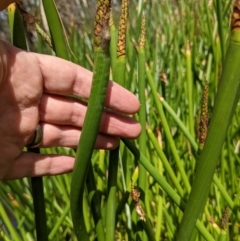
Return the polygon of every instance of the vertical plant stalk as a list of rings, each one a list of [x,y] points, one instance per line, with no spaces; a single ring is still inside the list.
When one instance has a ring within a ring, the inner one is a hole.
[[[87,188],[89,196],[90,203],[94,221],[96,229],[96,232],[98,240],[104,240],[105,238],[103,222],[102,215],[101,217],[100,202],[99,193],[96,189],[95,181],[94,177],[94,173],[93,168],[91,162],[89,168],[86,184],[87,182]]]
[[[69,59],[68,50],[68,43],[63,25],[54,0],[42,0],[43,5],[47,20],[52,40],[52,45],[55,52],[58,57],[68,60]]]
[[[223,29],[223,16],[222,1],[220,0],[216,0],[216,12],[218,24],[218,32],[220,37],[221,53],[222,57],[222,61],[224,60],[225,50],[224,32]]]
[[[0,210],[1,224],[3,221],[6,226],[8,230],[11,234],[12,239],[17,241],[21,241],[22,239],[23,238],[19,236],[19,234],[11,221],[8,216],[9,216],[5,210],[5,209],[1,202],[0,203]],[[2,238],[1,233],[0,231],[0,238]]]
[[[8,15],[10,31],[11,41],[13,45],[17,47],[22,49],[27,50],[27,45],[25,36],[25,32],[22,18],[20,13],[15,4],[14,3],[8,6]]]
[[[107,206],[106,223],[106,241],[115,241],[116,208],[117,184],[117,179],[119,159],[119,147],[114,150],[110,151],[109,165],[108,194]],[[125,83],[126,61],[126,33],[127,29],[128,9],[128,0],[123,0],[121,7],[121,14],[120,18],[118,36],[116,57],[118,59],[111,59],[113,67],[113,80],[119,84],[124,87]],[[115,58],[113,51],[115,51],[114,46],[111,46],[111,57]],[[111,27],[111,31],[113,31],[113,27]],[[112,41],[111,44],[115,44]]]
[[[31,182],[32,194],[33,200],[34,214],[36,229],[36,237],[38,241],[45,240],[47,241],[48,239],[47,223],[46,219],[45,206],[43,186],[43,182],[42,177],[33,177],[35,178],[31,178]],[[19,10],[16,6],[15,4],[11,4],[8,8],[9,18],[10,29],[11,33],[12,44],[22,49],[27,50],[27,45],[25,36],[25,32],[24,28],[23,21],[21,14]],[[36,149],[28,149],[28,151],[33,151],[31,152],[39,153],[39,149],[38,148]]]
[[[180,241],[187,240],[190,238],[197,218],[202,214],[208,195],[214,173],[223,144],[225,140],[228,128],[238,102],[240,95],[240,71],[239,67],[240,63],[240,30],[239,26],[240,16],[240,1],[237,0],[234,5],[234,10],[232,16],[231,28],[232,28],[229,45],[225,56],[222,75],[220,80],[213,110],[212,116],[208,130],[207,138],[202,152],[199,158],[195,177],[192,188],[178,233],[176,238]]]
[[[139,148],[143,154],[144,155],[146,155],[146,142],[147,138],[146,131],[146,104],[145,89],[146,85],[145,76],[145,55],[146,33],[146,20],[144,15],[142,15],[141,31],[139,44],[138,47],[138,78],[139,98],[141,106],[139,110],[139,121],[141,125],[142,129],[141,136],[140,134],[139,141]],[[147,177],[146,174],[146,170],[140,164],[139,171],[139,188],[145,193]],[[143,202],[146,200],[142,200]]]
[[[111,37],[110,46],[111,65],[112,70],[113,70],[116,63],[117,57],[117,35],[116,26],[115,28],[114,22],[112,9],[111,7],[110,22],[110,33]]]
[[[167,159],[167,158],[164,153],[161,149],[157,140],[150,128],[147,128],[147,133],[149,137],[149,138],[153,145],[164,167],[166,172],[169,176],[175,187],[178,192],[178,193],[183,199],[184,194],[183,190],[180,184],[179,185],[179,181],[176,176],[173,169],[169,163]]]
[[[100,122],[104,106],[109,77],[110,62],[109,51],[109,39],[110,41],[109,25],[111,2],[110,0],[98,0],[97,7],[94,30],[94,65],[92,86],[87,110],[77,151],[75,164],[72,175],[72,179],[70,196],[71,206],[71,211],[73,222],[75,232],[78,240],[89,240],[88,234],[85,225],[83,213],[83,202],[84,186],[87,173],[90,164],[95,142],[98,132]]]
[[[192,58],[190,44],[191,43],[187,42],[186,51],[186,59],[187,77],[187,88],[188,106],[188,122],[191,135],[194,137],[195,132],[194,129],[194,116],[193,111],[194,113],[193,102],[193,84],[192,67]]]
[[[142,129],[141,136],[140,134],[139,141],[139,148],[144,155],[146,155],[146,144],[147,140],[146,127],[146,104],[145,89],[146,85],[145,76],[145,56],[146,34],[146,19],[144,14],[142,14],[141,23],[141,29],[139,41],[137,48],[138,58],[138,80],[139,98],[141,106],[140,105],[139,114],[139,121],[141,125]],[[142,202],[143,209],[145,209],[147,198],[146,200],[147,190],[147,174],[145,169],[140,163],[139,168],[139,175],[138,186],[140,190],[142,195],[141,194],[140,198]],[[146,231],[145,233],[143,228],[147,226],[142,225],[142,229],[140,228],[138,232],[138,236],[143,240],[147,240]],[[142,221],[139,223],[144,224]],[[149,223],[149,219],[147,219],[148,221]]]
[[[119,151],[119,145],[118,147],[110,152],[109,164],[108,191],[107,203],[106,214],[106,241],[114,241],[115,239],[115,233],[116,217],[117,197],[117,174],[118,170],[117,165],[118,167]]]
[[[33,177],[32,179],[31,177],[32,194],[33,198],[34,214],[35,218],[36,230],[37,241],[45,240],[47,241],[48,239],[47,222],[45,208],[44,192],[43,179],[42,177]],[[39,153],[39,149],[35,149],[37,150],[30,150],[36,153]]]

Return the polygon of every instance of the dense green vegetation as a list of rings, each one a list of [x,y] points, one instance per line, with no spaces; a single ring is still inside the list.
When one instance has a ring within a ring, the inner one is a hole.
[[[239,197],[240,193],[239,177],[240,169],[240,107],[232,108],[233,114],[226,138],[221,132],[225,125],[218,122],[228,124],[226,115],[218,115],[213,137],[204,151],[205,136],[216,104],[215,97],[218,89],[220,76],[227,82],[230,77],[229,73],[222,74],[222,70],[238,62],[237,56],[227,63],[229,53],[237,55],[238,47],[229,50],[230,28],[229,24],[233,1],[206,1],[182,0],[178,1],[164,0],[152,0],[150,1],[130,1],[126,41],[126,52],[124,59],[116,57],[117,45],[111,46],[112,75],[114,79],[137,95],[142,103],[140,113],[135,116],[141,123],[144,129],[139,139],[132,142],[125,140],[120,144],[118,166],[110,165],[109,160],[118,158],[118,153],[97,150],[93,152],[88,179],[88,183],[83,194],[83,205],[85,226],[91,240],[101,237],[94,207],[95,203],[94,195],[99,198],[101,225],[106,228],[108,240],[148,240],[177,240],[178,231],[186,206],[192,213],[196,209],[188,200],[192,184],[194,185],[196,195],[210,189],[207,201],[200,201],[200,205],[204,206],[203,215],[200,215],[190,240],[230,240],[237,241],[240,237]],[[36,240],[32,194],[29,179],[0,182],[0,240]],[[43,177],[44,192],[49,240],[76,240],[70,213],[70,191],[72,174],[50,177]],[[56,50],[56,55],[66,58],[91,70],[93,69],[94,56],[93,45],[93,21],[80,28],[73,22],[67,28],[67,36],[73,55],[68,47]],[[49,45],[39,36],[37,42],[33,49],[46,54],[52,54]],[[39,150],[43,153],[62,153],[75,156],[75,150],[57,147]],[[212,157],[211,150],[219,150],[218,139],[226,140],[216,160],[202,158],[203,151]],[[223,87],[233,94],[235,89],[238,97],[235,102],[239,101],[239,80],[233,80],[231,86]],[[117,30],[120,12],[117,7],[113,12],[114,25]],[[225,101],[221,102],[221,109],[232,109],[227,104],[227,96]],[[117,80],[118,75],[124,76],[125,81]],[[115,34],[115,28],[111,26],[111,37]],[[194,177],[198,175],[199,185],[194,182]],[[110,227],[105,224],[115,224],[115,231]],[[215,170],[213,180],[210,184],[212,170]],[[61,38],[66,47],[64,32]],[[107,211],[116,210],[113,216]],[[179,235],[187,229],[183,226]],[[117,176],[109,175],[116,170]],[[58,33],[62,33],[60,22]],[[201,169],[203,165],[197,161],[203,161],[205,166]],[[40,14],[36,9],[36,17]]]

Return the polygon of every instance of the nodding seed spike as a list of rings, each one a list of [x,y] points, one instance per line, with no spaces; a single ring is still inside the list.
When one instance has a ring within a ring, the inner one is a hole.
[[[121,9],[121,13],[119,25],[118,37],[117,50],[117,58],[121,57],[126,55],[126,36],[127,26],[128,14],[129,0],[123,0],[122,2]]]
[[[50,37],[36,22],[35,24],[36,30],[43,40],[52,48],[53,46],[52,47],[52,42]]]

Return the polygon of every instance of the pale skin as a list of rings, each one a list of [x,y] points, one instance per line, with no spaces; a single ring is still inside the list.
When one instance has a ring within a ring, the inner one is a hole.
[[[87,99],[90,93],[92,74],[91,72],[79,66],[56,57],[27,52],[16,48],[7,43],[0,41],[0,180],[6,180],[37,176],[50,175],[55,175],[69,172],[73,169],[74,161],[74,157],[61,155],[46,155],[29,152],[23,152],[23,148],[32,141],[38,123],[41,123],[43,131],[43,137],[40,148],[57,146],[66,147],[77,147],[86,111],[86,103],[67,97],[72,94]],[[116,84],[110,81],[105,104],[106,108],[111,109],[104,111],[101,122],[98,136],[95,144],[95,148],[104,149],[114,149],[119,143],[120,137],[133,139],[139,136],[141,129],[140,124],[128,116],[137,112],[140,105],[138,100],[133,94]],[[6,1],[0,0],[0,11],[13,1],[9,0]]]

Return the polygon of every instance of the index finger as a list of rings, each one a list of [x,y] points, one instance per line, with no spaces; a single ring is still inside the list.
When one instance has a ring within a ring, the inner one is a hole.
[[[44,91],[48,93],[63,95],[71,95],[73,94],[83,98],[89,98],[91,87],[93,74],[88,70],[82,67],[70,62],[56,57],[38,54],[36,54],[38,60],[40,65],[43,78],[43,83]],[[125,89],[119,85],[109,80],[108,88],[106,96],[105,106],[112,109],[128,114],[132,114],[138,111],[140,105],[138,99],[129,91]]]

